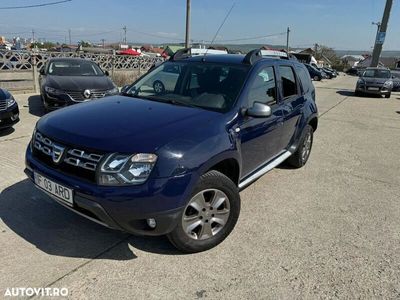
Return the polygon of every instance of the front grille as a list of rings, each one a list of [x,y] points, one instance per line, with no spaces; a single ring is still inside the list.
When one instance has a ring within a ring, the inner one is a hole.
[[[3,111],[7,109],[7,100],[5,99],[0,99],[0,111]]]
[[[102,98],[105,97],[106,93],[106,91],[100,91],[90,90],[90,94],[89,96],[85,96],[85,91],[68,91],[66,92],[70,98],[74,101],[80,102],[89,100],[94,99]]]
[[[91,152],[86,150],[79,149],[58,143],[38,132],[37,131],[32,142],[33,148],[33,156],[48,166],[61,172],[81,178],[85,179],[91,182],[96,182],[96,170],[99,163],[103,157],[103,154]]]

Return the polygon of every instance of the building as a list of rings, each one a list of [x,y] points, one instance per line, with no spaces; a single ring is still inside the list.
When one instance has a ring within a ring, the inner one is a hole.
[[[349,67],[355,67],[357,66],[359,62],[363,61],[365,58],[365,56],[361,55],[345,55],[341,57],[341,62],[342,60],[343,64]]]

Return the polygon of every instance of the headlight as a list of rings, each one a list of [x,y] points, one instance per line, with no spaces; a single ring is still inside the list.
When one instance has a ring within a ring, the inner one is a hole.
[[[119,93],[119,89],[116,87],[112,89],[107,91],[106,94],[109,95],[114,95]]]
[[[46,92],[49,93],[56,95],[64,94],[64,92],[60,90],[59,90],[46,86],[45,89]]]
[[[7,100],[7,108],[8,108],[14,105],[16,102],[13,96],[12,96],[8,99]]]
[[[141,153],[133,155],[124,155],[116,153],[109,155],[101,167],[98,181],[100,185],[118,186],[121,185],[132,185],[144,183],[149,176],[157,160],[157,156],[154,154]]]
[[[393,81],[391,80],[389,80],[384,83],[384,87],[388,87],[389,88],[393,87]]]

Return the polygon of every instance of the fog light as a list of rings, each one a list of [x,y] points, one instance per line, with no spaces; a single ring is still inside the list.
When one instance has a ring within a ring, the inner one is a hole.
[[[150,218],[146,220],[149,227],[153,229],[156,227],[156,220],[152,218]]]
[[[11,116],[11,120],[14,121],[18,119],[19,115],[18,114],[14,114],[16,115]]]

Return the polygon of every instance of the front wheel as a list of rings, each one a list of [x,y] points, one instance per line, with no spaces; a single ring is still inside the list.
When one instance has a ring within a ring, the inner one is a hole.
[[[218,171],[209,171],[201,177],[186,206],[183,210],[176,228],[168,235],[170,242],[178,249],[187,253],[192,253],[204,251],[212,248],[219,244],[228,236],[235,226],[239,216],[240,210],[240,197],[237,186],[227,177]]]
[[[163,83],[161,81],[157,80],[153,83],[153,89],[156,94],[163,94],[165,91],[165,87]]]
[[[293,155],[288,158],[288,163],[292,166],[296,168],[300,168],[304,166],[308,160],[309,157],[311,152],[313,141],[313,128],[309,125],[308,124],[304,130],[304,132],[302,138],[298,147],[296,151]]]
[[[385,98],[387,98],[387,99],[391,97],[391,93],[387,94],[386,93]]]

